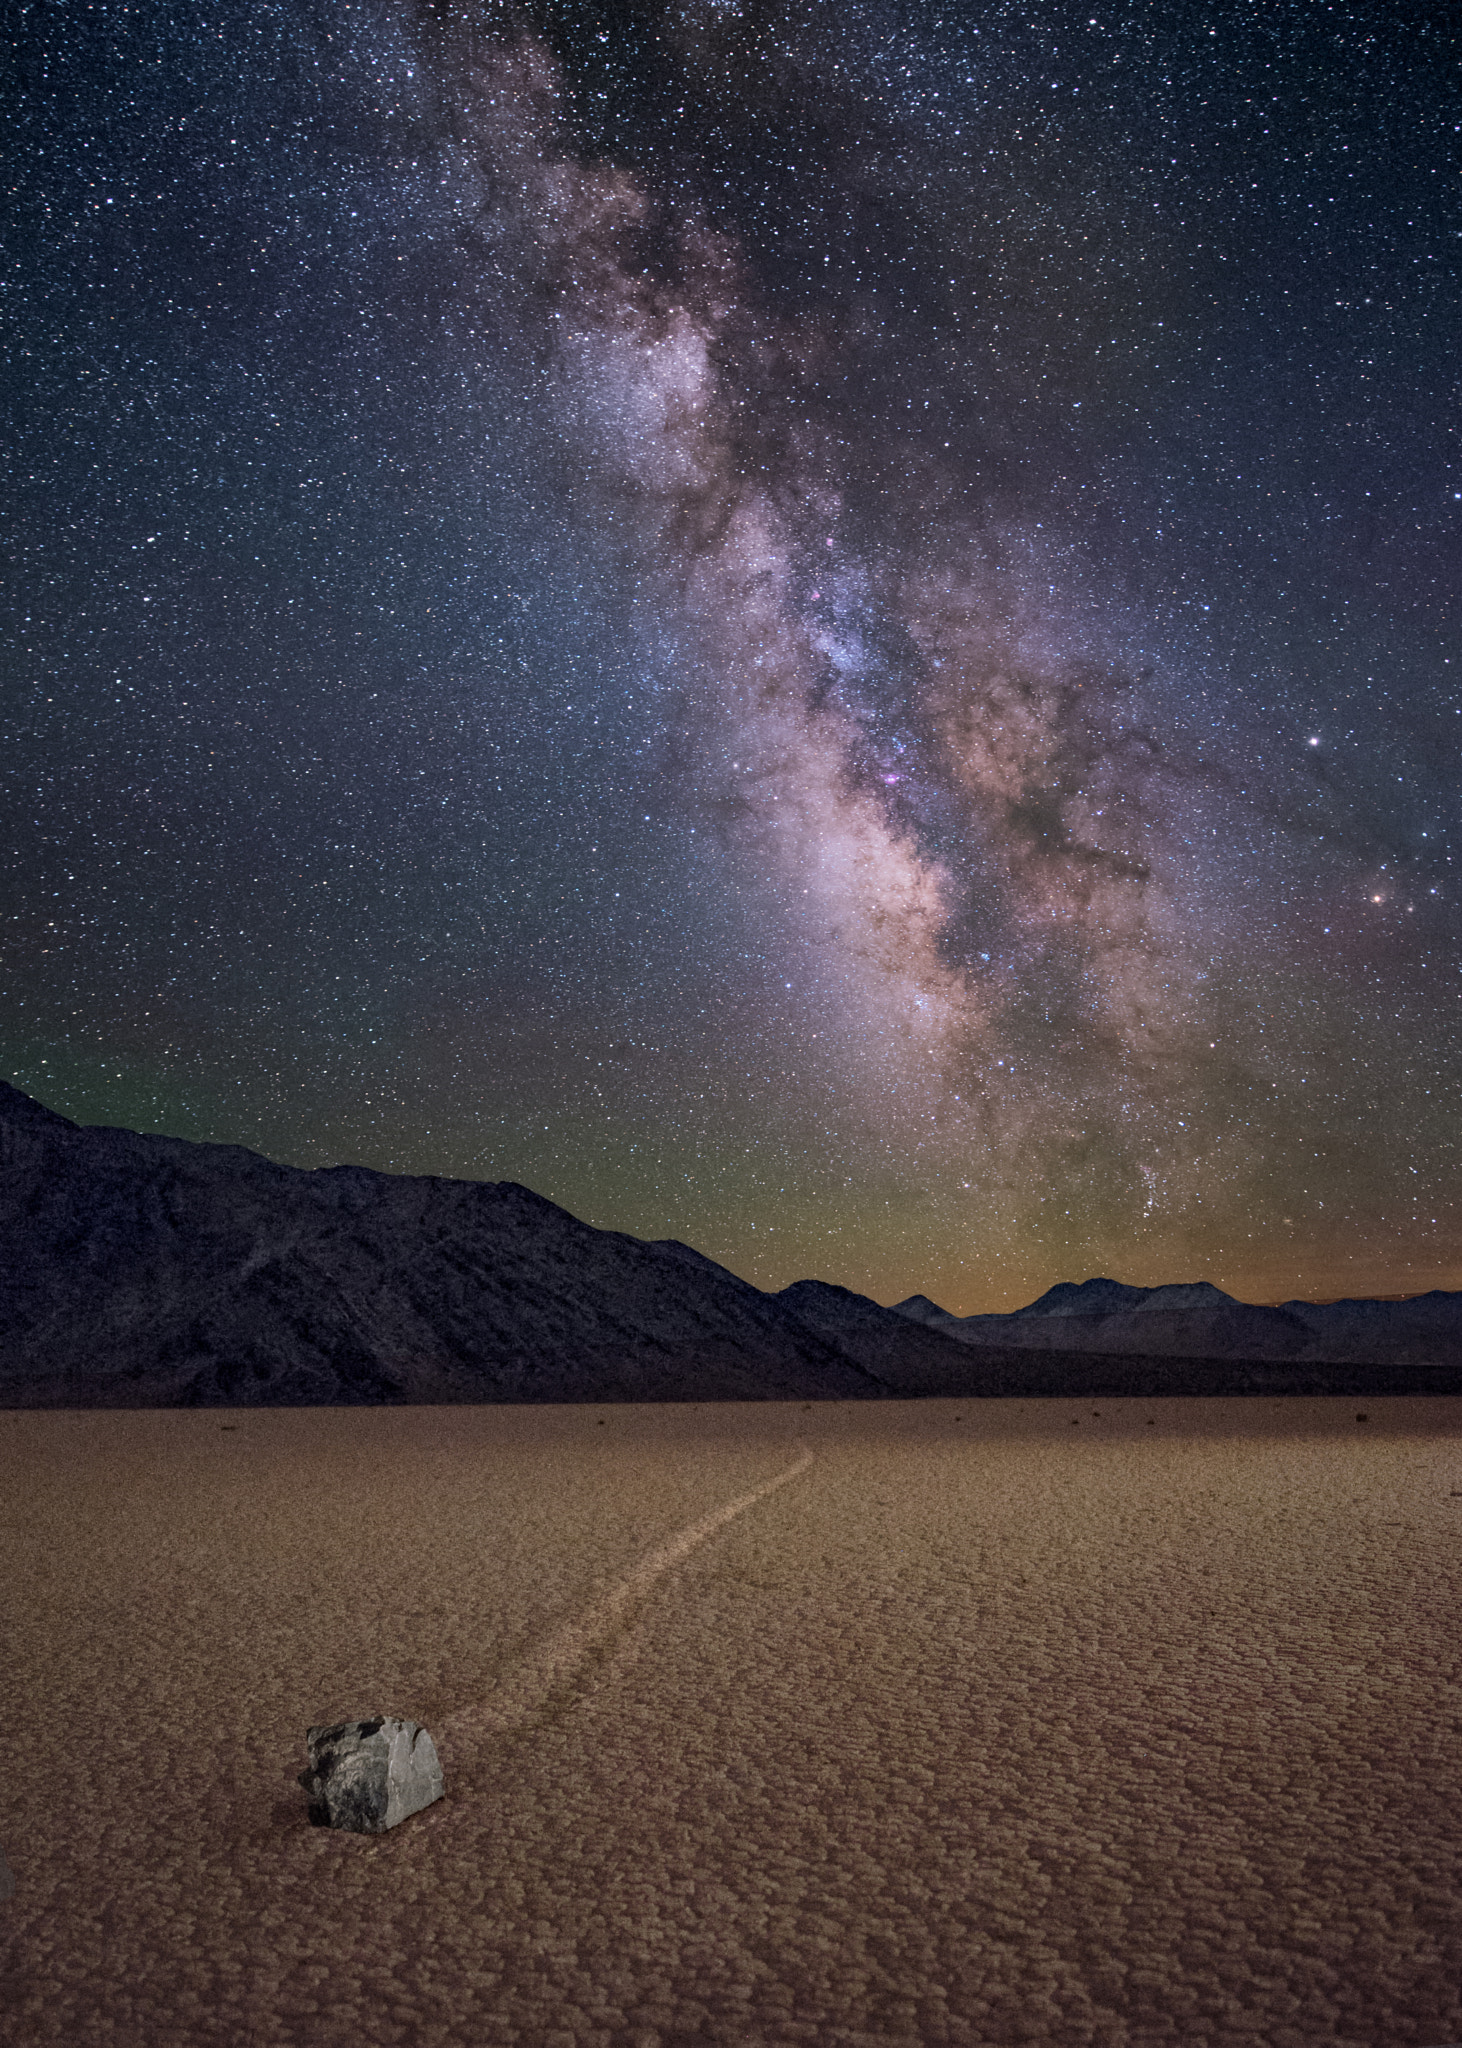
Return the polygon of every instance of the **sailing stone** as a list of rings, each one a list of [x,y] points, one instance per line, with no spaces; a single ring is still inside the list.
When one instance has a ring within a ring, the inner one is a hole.
[[[382,1833],[444,1796],[443,1774],[431,1736],[414,1721],[385,1716],[353,1722],[309,1728],[306,1736],[310,1766],[298,1779],[309,1796],[309,1818],[312,1824],[363,1833]]]

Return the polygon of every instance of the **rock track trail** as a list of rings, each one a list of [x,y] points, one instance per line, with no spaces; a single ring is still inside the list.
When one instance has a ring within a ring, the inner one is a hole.
[[[449,1749],[481,1738],[509,1734],[531,1722],[551,1700],[563,1693],[586,1664],[618,1634],[658,1581],[734,1520],[805,1472],[815,1460],[811,1450],[803,1450],[793,1463],[760,1484],[689,1523],[649,1553],[579,1617],[557,1630],[522,1662],[487,1701],[460,1711],[442,1723],[441,1734]]]

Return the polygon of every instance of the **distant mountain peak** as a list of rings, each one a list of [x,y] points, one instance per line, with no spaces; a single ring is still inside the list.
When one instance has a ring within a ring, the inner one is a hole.
[[[1128,1312],[1213,1309],[1235,1305],[1235,1300],[1208,1282],[1178,1283],[1151,1288],[1130,1285],[1104,1277],[1094,1277],[1080,1283],[1058,1283],[1032,1303],[1014,1313],[1020,1316],[1081,1316]]]
[[[1054,1285],[1033,1302],[1012,1313],[1018,1316],[1060,1316],[1100,1314],[1135,1308],[1141,1304],[1149,1290],[1119,1282],[1105,1277],[1092,1277],[1080,1283],[1062,1282]]]
[[[1147,1300],[1141,1305],[1147,1310],[1178,1311],[1192,1309],[1213,1309],[1243,1305],[1210,1282],[1198,1282],[1170,1284],[1147,1290]]]
[[[925,1295],[917,1293],[893,1305],[893,1312],[903,1315],[914,1321],[926,1324],[934,1324],[959,1320],[953,1313],[942,1308]]]

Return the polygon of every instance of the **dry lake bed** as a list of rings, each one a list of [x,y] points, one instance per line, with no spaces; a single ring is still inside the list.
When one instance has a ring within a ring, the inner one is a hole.
[[[17,1890],[0,1908],[0,2035],[12,2045],[419,2044],[1102,2044],[1102,2048],[1430,2048],[1462,2037],[1462,1401],[1369,1399],[0,1413],[4,1771],[0,1838]],[[377,1712],[414,1717],[437,1739],[448,1797],[379,1838],[309,1827],[299,1784],[306,1726]]]

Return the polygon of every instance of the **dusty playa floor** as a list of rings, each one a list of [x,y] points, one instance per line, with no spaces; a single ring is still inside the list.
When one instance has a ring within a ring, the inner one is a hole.
[[[1278,2048],[1462,2041],[1462,1401],[969,1404],[0,1415],[0,1509],[9,1555],[0,1602],[7,1765],[0,1787],[0,1840],[18,1881],[0,1919],[0,2035],[20,2044],[415,2043],[1029,2043]],[[449,1798],[380,1839],[310,1829],[298,1785],[305,1725],[386,1710],[419,1718],[440,1740]]]

